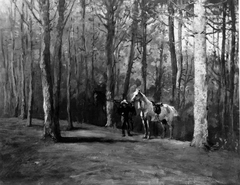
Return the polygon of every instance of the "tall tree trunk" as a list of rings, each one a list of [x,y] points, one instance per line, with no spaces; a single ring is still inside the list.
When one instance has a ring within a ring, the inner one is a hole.
[[[7,61],[4,48],[3,32],[1,29],[1,47],[3,58],[3,70],[4,74],[3,76],[4,78],[2,79],[3,87],[3,93],[4,97],[3,104],[3,116],[7,116],[9,112],[8,111],[8,91],[7,93],[8,76]]]
[[[84,115],[83,113],[84,118],[84,122],[88,122],[88,101],[89,87],[89,83],[88,66],[87,56],[86,45],[85,28],[86,19],[85,21],[86,12],[86,4],[85,0],[83,0],[81,1],[82,11],[82,31],[81,38],[82,44],[81,42],[82,47],[81,58],[82,63],[85,65],[85,97],[83,101],[84,105],[83,106],[85,107],[83,111]]]
[[[179,13],[178,30],[178,46],[179,52],[177,64],[177,75],[176,79],[177,95],[177,105],[178,109],[180,106],[181,96],[180,98],[181,92],[181,86],[182,70],[182,64],[183,60],[182,49],[182,24],[183,18],[182,11],[183,10],[179,9]],[[182,0],[180,0],[180,6],[182,6]]]
[[[29,89],[28,106],[27,122],[27,126],[32,126],[32,119],[33,103],[33,90],[34,86],[33,82],[34,84],[33,77],[34,73],[33,66],[34,59],[33,54],[33,37],[32,22],[32,18],[30,18],[29,23],[29,33],[30,31],[29,36],[30,47],[29,51],[30,49],[30,54],[29,58],[30,62],[30,72],[29,85]]]
[[[70,29],[69,36],[68,40],[69,44],[68,57],[67,62],[68,60],[67,67],[67,110],[68,124],[68,128],[66,129],[71,130],[73,129],[72,115],[71,106],[71,63],[72,59],[71,48],[71,39],[70,35],[71,30]]]
[[[176,83],[177,67],[177,63],[175,47],[174,29],[174,10],[172,1],[168,1],[168,11],[169,15],[168,19],[169,29],[169,45],[171,57],[172,73],[172,101],[174,105],[175,103],[175,99]]]
[[[58,18],[57,29],[56,40],[54,50],[53,60],[54,66],[54,84],[53,95],[54,115],[54,121],[57,126],[59,125],[59,121],[60,101],[60,95],[62,68],[62,40],[64,25],[64,20],[65,4],[65,0],[59,0],[58,5]]]
[[[220,87],[219,85],[220,93],[220,100],[221,100],[220,104],[222,104],[222,111],[221,120],[222,126],[221,124],[222,130],[222,134],[226,136],[225,120],[226,114],[226,107],[225,105],[227,100],[226,97],[227,90],[226,75],[226,70],[225,57],[225,53],[226,33],[226,14],[227,2],[224,2],[223,5],[223,9],[222,26],[222,41],[221,58],[221,62],[220,67],[221,71],[220,80]]]
[[[21,35],[21,46],[22,50],[21,57],[21,112],[20,116],[22,119],[26,119],[27,118],[26,101],[25,84],[25,72],[26,54],[26,36],[24,28],[23,22],[25,18],[24,15],[24,3],[22,3],[22,10],[20,23]]]
[[[81,104],[80,91],[81,77],[82,67],[77,54],[77,43],[75,42],[71,44],[75,45],[74,46],[74,57],[75,55],[74,60],[76,68],[75,66],[75,72],[77,80],[75,81],[77,81],[76,94],[76,104],[77,110],[81,110],[80,114],[81,113],[82,114],[81,106],[80,106]],[[76,116],[77,122],[78,123],[80,123],[80,116],[82,119],[82,116],[78,115]],[[77,37],[79,37],[79,29],[77,29]],[[73,33],[74,35],[74,32]]]
[[[133,63],[135,51],[135,46],[136,38],[137,34],[136,33],[138,21],[137,22],[138,10],[138,1],[136,0],[134,1],[133,14],[133,21],[131,29],[132,38],[131,38],[130,55],[129,53],[128,66],[126,76],[124,84],[124,89],[123,94],[126,96],[128,92],[129,88],[130,79]]]
[[[143,93],[146,94],[147,86],[147,25],[146,4],[146,0],[142,0],[141,3],[142,11],[141,16],[142,20],[142,26],[141,24],[142,30],[142,71],[143,87]]]
[[[162,92],[163,84],[162,79],[163,81],[163,72],[164,74],[163,65],[163,61],[164,45],[165,29],[163,24],[161,25],[162,29],[161,41],[158,47],[159,51],[159,66],[156,66],[157,70],[156,76],[156,80],[155,84],[156,88],[155,100],[157,101],[161,101],[162,97]]]
[[[73,128],[72,116],[71,103],[71,82],[70,84],[71,78],[71,56],[69,56],[67,68],[68,75],[67,76],[67,107],[68,123],[68,130],[72,130]]]
[[[94,70],[95,55],[95,39],[96,41],[95,34],[95,23],[94,14],[92,17],[92,28],[93,32],[92,39],[92,52],[91,61],[92,69],[91,73],[92,79],[92,84],[94,88],[95,82],[94,74],[95,72],[94,73],[95,68]],[[93,9],[92,10],[93,12]]]
[[[230,131],[232,137],[234,134],[234,96],[234,91],[235,73],[235,56],[236,38],[236,22],[235,7],[234,0],[229,0],[229,7],[231,14],[231,41],[230,60],[230,67],[229,86],[230,91],[229,96],[229,115]]]
[[[14,112],[13,116],[16,117],[18,117],[19,102],[19,98],[17,85],[16,74],[14,66],[15,46],[15,41],[14,30],[16,18],[16,8],[14,5],[13,15],[13,17],[11,13],[11,30],[10,34],[12,42],[12,50],[10,58],[11,62],[11,74],[12,82],[12,86],[15,102],[14,108]],[[11,2],[12,4],[12,1]],[[12,11],[12,8],[11,9]]]
[[[113,5],[117,2],[114,0],[109,1],[111,2],[107,2],[105,3],[107,10],[106,16],[107,22],[106,28],[107,28],[106,50],[107,56],[107,76],[106,95],[106,106],[107,122],[105,126],[112,126],[112,117],[113,107],[114,89],[113,78],[114,78],[113,74],[114,58],[114,46],[113,41],[115,33],[115,11],[117,7],[116,7]]]
[[[82,62],[85,66],[85,73],[86,77],[85,84],[85,91],[86,95],[88,94],[88,90],[89,86],[88,88],[89,83],[88,76],[88,64],[86,54],[87,50],[86,52],[86,46],[85,29],[85,23],[86,19],[85,21],[86,11],[86,4],[85,0],[83,0],[81,1],[82,9],[82,33],[81,37],[82,43],[81,42],[83,51],[81,56],[82,60]]]
[[[56,123],[58,122],[54,122],[53,113],[54,115],[53,102],[53,97],[52,84],[50,63],[50,26],[49,13],[49,9],[50,5],[49,0],[40,0],[40,9],[42,20],[42,51],[41,55],[42,55],[40,63],[40,66],[42,74],[42,78],[43,98],[44,122],[44,126],[43,133],[44,138],[51,138],[55,141],[59,141],[61,136],[60,131],[59,124]]]
[[[206,27],[205,6],[206,0],[196,0],[194,7],[194,16],[195,14],[194,21],[194,62],[195,66],[194,91],[194,132],[193,139],[191,143],[191,146],[199,147],[203,147],[207,142],[208,133],[207,112],[207,92],[206,69]]]

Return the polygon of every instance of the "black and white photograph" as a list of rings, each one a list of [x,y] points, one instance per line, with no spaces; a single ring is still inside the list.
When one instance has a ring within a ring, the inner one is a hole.
[[[240,185],[240,168],[239,59],[239,0],[0,0],[0,185]]]

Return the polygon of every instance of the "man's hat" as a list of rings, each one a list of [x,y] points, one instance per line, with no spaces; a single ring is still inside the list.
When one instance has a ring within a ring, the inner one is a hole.
[[[122,100],[121,103],[122,105],[123,103],[128,104],[128,101],[127,103],[126,99]]]

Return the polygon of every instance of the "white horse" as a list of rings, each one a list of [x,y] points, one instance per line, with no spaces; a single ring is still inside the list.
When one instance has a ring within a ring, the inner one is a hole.
[[[140,90],[136,89],[137,90],[133,93],[133,97],[131,99],[132,102],[134,102],[135,108],[138,114],[140,114],[140,115],[144,129],[145,135],[144,133],[144,138],[150,139],[150,134],[149,123],[153,121],[157,121],[161,122],[162,128],[163,128],[163,132],[162,136],[164,139],[165,135],[166,129],[166,124],[170,125],[169,126],[170,134],[170,139],[174,138],[173,137],[172,135],[173,131],[173,124],[172,126],[173,118],[176,116],[178,116],[178,113],[174,107],[167,104],[159,104],[161,110],[159,114],[156,114],[154,110],[154,106],[153,104]]]

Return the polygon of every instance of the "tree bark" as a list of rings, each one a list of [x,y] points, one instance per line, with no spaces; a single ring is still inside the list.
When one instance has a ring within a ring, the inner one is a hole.
[[[82,33],[81,37],[82,41],[82,51],[83,49],[81,56],[82,62],[85,66],[85,73],[86,77],[85,84],[85,94],[88,95],[89,84],[88,73],[88,64],[86,52],[87,52],[86,50],[86,46],[85,29],[85,23],[86,19],[85,21],[86,11],[86,4],[85,0],[83,0],[81,1],[82,9]]]
[[[220,80],[220,87],[219,85],[220,93],[220,100],[221,100],[220,104],[222,104],[222,109],[221,120],[222,126],[221,124],[222,130],[222,134],[226,136],[225,120],[226,114],[226,108],[225,104],[227,100],[226,97],[227,89],[226,74],[225,53],[226,33],[226,14],[227,2],[226,2],[224,3],[223,4],[223,9],[222,26],[222,43],[221,56],[220,73],[221,71]]]
[[[62,40],[64,25],[64,20],[65,4],[65,0],[59,0],[58,5],[58,18],[57,29],[56,40],[55,44],[53,57],[54,69],[54,82],[53,95],[54,115],[54,121],[56,125],[59,125],[59,119],[60,99],[60,91],[61,85],[62,65]]]
[[[84,110],[83,111],[84,122],[88,122],[88,117],[87,114],[89,105],[88,107],[89,88],[89,76],[87,56],[86,45],[85,29],[86,19],[85,21],[86,13],[86,1],[84,0],[81,1],[82,11],[82,26],[81,43],[82,47],[81,58],[82,63],[85,65],[85,97],[83,101]]]
[[[21,112],[20,117],[21,119],[25,119],[27,118],[26,101],[25,84],[25,74],[24,69],[25,71],[26,55],[26,34],[25,34],[23,22],[25,18],[24,15],[24,3],[22,3],[22,10],[20,23],[21,37],[21,46],[22,50],[21,57]]]
[[[235,135],[234,134],[234,98],[235,74],[235,56],[236,38],[236,20],[235,9],[234,0],[229,0],[229,7],[231,15],[231,41],[230,60],[230,67],[229,86],[230,91],[229,96],[229,115],[229,119],[230,126],[229,124],[231,136]]]
[[[92,52],[91,61],[92,69],[91,73],[92,79],[92,84],[94,88],[95,82],[95,76],[94,78],[95,72],[93,71],[95,71],[94,67],[95,57],[95,40],[96,42],[95,33],[95,23],[94,14],[92,17],[92,28],[93,32],[92,39]],[[93,9],[92,10],[93,12]]]
[[[162,27],[162,32],[161,41],[159,45],[159,66],[155,68],[157,68],[156,77],[156,83],[155,81],[156,91],[155,100],[157,101],[161,101],[162,97],[163,79],[163,75],[164,71],[163,66],[163,60],[164,46],[165,28],[163,24],[161,25]]]
[[[53,113],[54,115],[53,102],[52,80],[51,78],[50,57],[50,26],[49,13],[49,9],[50,5],[49,0],[40,0],[40,9],[42,21],[42,49],[40,65],[42,76],[43,99],[44,121],[43,138],[51,138],[55,141],[59,141],[61,136],[60,131],[59,124],[56,123],[58,122],[54,122]]]
[[[178,47],[179,51],[177,65],[177,74],[176,79],[177,95],[177,106],[178,108],[180,107],[181,95],[180,97],[181,93],[181,86],[182,70],[182,64],[183,60],[182,49],[182,24],[183,18],[182,11],[183,10],[179,9],[179,13],[178,30]],[[180,0],[180,7],[182,4],[182,0]]]
[[[74,56],[75,67],[76,65],[75,69],[75,73],[77,80],[76,78],[77,83],[76,92],[76,106],[79,111],[81,109],[81,105],[80,90],[81,80],[82,66],[80,60],[79,62],[79,58],[77,54],[77,43],[75,42],[71,44],[74,45],[74,54],[75,58]],[[78,125],[80,122],[80,116],[82,119],[82,116],[77,115],[76,117]],[[77,29],[77,36],[79,39],[79,29]],[[82,114],[82,111],[79,113]],[[74,33],[73,34],[74,36]]]
[[[12,42],[12,50],[10,58],[11,62],[11,70],[12,86],[13,92],[15,101],[13,117],[18,117],[19,101],[19,97],[18,92],[17,83],[14,65],[15,47],[15,43],[14,30],[16,18],[16,8],[14,5],[13,15],[13,17],[11,13],[11,21],[10,19],[11,25],[11,30],[10,34]],[[12,7],[11,10],[12,12]],[[11,2],[12,4],[12,1]]]
[[[71,48],[71,41],[70,34],[71,30],[70,29],[69,36],[68,40],[69,44],[68,57],[67,62],[68,60],[67,67],[67,112],[68,122],[68,126],[67,130],[72,130],[73,128],[72,116],[71,103],[71,63],[72,59]]]
[[[206,69],[206,27],[205,6],[206,0],[196,0],[194,7],[194,16],[195,14],[194,21],[194,62],[195,66],[194,91],[194,132],[193,139],[191,143],[191,146],[199,147],[203,147],[207,142],[208,133],[207,112],[207,92]]]
[[[118,7],[117,3],[119,3],[115,0],[110,0],[112,1],[105,1],[105,5],[107,10],[106,17],[107,22],[106,26],[107,30],[106,49],[107,57],[107,76],[106,95],[106,106],[107,122],[105,126],[112,126],[112,117],[113,107],[114,89],[114,80],[113,82],[114,76],[113,70],[114,62],[114,44],[113,42],[115,34],[115,23],[116,25],[115,16],[115,11],[116,11]]]
[[[32,119],[33,103],[33,88],[34,88],[33,84],[34,86],[33,82],[34,84],[33,78],[34,74],[33,65],[34,60],[33,53],[33,37],[32,22],[32,18],[30,18],[29,23],[29,33],[30,31],[29,35],[30,49],[30,54],[29,58],[30,62],[30,72],[29,85],[29,89],[28,106],[27,122],[27,126],[32,126]]]
[[[141,15],[142,20],[141,24],[142,30],[142,71],[143,87],[143,93],[146,94],[147,86],[147,25],[146,4],[146,0],[142,0],[141,3],[142,12]]]
[[[126,76],[124,84],[124,89],[123,94],[126,96],[128,92],[129,88],[130,79],[133,63],[135,52],[135,46],[136,38],[137,34],[136,33],[138,21],[137,22],[138,10],[138,1],[136,0],[134,1],[133,16],[133,21],[131,29],[132,38],[131,38],[130,55],[129,53],[128,66]]]
[[[8,91],[7,93],[8,86],[7,88],[8,82],[8,66],[6,57],[4,47],[3,32],[1,29],[1,47],[3,58],[3,74],[4,72],[3,76],[4,78],[2,79],[3,87],[3,93],[4,97],[3,104],[3,116],[8,116],[9,113],[8,108],[9,108],[8,103]]]
[[[169,45],[171,58],[172,72],[172,101],[174,105],[175,103],[175,99],[176,83],[177,67],[177,63],[175,47],[174,29],[174,10],[172,1],[168,1],[168,9],[169,15],[168,19],[169,29]]]

